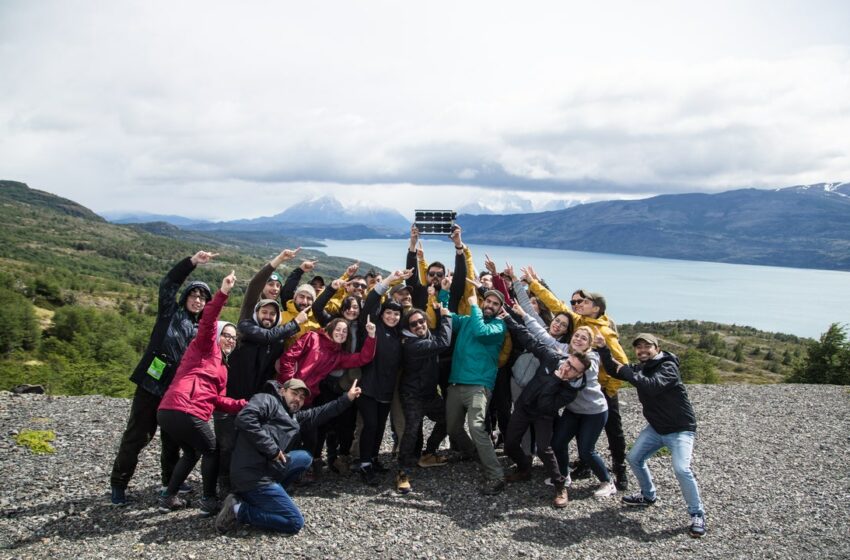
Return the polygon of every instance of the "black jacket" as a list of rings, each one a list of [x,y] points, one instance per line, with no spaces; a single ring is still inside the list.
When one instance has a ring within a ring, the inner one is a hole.
[[[236,417],[237,434],[230,467],[231,484],[234,491],[243,492],[276,482],[280,482],[285,474],[284,466],[275,459],[280,451],[287,452],[300,442],[300,430],[313,430],[346,410],[351,404],[346,394],[331,402],[321,406],[299,411],[293,416],[289,411],[284,400],[279,393],[280,384],[273,380],[264,384],[263,391],[254,395]]]
[[[456,313],[460,302],[465,292],[466,285],[467,271],[465,254],[456,252],[452,283],[450,287],[449,306],[449,310]],[[413,269],[414,273],[407,281],[407,285],[411,287],[411,297],[413,307],[420,309],[426,309],[428,297],[427,288],[429,286],[421,284],[419,277],[419,271],[416,253],[408,251],[406,261],[406,268]]]
[[[436,396],[440,370],[440,354],[450,347],[452,335],[450,316],[441,316],[439,325],[436,333],[428,332],[427,337],[421,338],[406,330],[402,330],[402,348],[404,368],[399,387],[399,393],[428,401]]]
[[[198,281],[190,282],[183,290],[178,301],[176,297],[182,284],[195,268],[189,256],[176,264],[160,282],[157,316],[148,345],[140,361],[129,379],[152,394],[162,397],[171,381],[182,357],[189,344],[197,333],[197,324],[201,314],[195,315],[188,312],[185,306],[190,291],[198,287],[206,292],[207,302],[213,298],[206,283]],[[167,364],[158,380],[153,376],[159,374],[150,367],[155,357]]]
[[[612,357],[610,350],[607,346],[599,349],[600,359],[606,370],[613,377],[630,382],[636,388],[639,399],[643,407],[643,414],[652,428],[661,435],[684,431],[696,431],[696,417],[684,384],[681,379],[679,371],[679,360],[673,353],[661,352],[660,357],[641,363],[625,365],[617,371],[617,366]]]
[[[283,353],[285,340],[297,334],[300,327],[294,319],[284,324],[269,328],[264,328],[257,323],[256,314],[263,299],[255,305],[254,317],[239,322],[237,329],[239,336],[239,344],[228,359],[229,371],[227,386],[227,396],[237,399],[248,399],[261,390],[265,382],[276,377],[275,363]],[[278,318],[280,313],[278,306]]]
[[[365,340],[367,335],[365,330],[366,318],[370,317],[376,328],[376,347],[375,356],[372,361],[361,368],[361,378],[359,383],[363,394],[381,402],[391,402],[402,364],[401,345],[401,338],[399,326],[388,327],[381,318],[381,294],[376,286],[366,297],[359,319],[358,333],[360,340]]]
[[[534,376],[525,387],[517,399],[515,406],[520,407],[532,418],[536,418],[555,415],[559,409],[565,406],[574,400],[578,391],[584,389],[586,385],[586,379],[584,375],[573,381],[565,381],[553,374],[567,357],[532,337],[525,327],[514,321],[510,316],[504,320],[510,331],[515,337],[519,345],[531,353],[541,361]]]

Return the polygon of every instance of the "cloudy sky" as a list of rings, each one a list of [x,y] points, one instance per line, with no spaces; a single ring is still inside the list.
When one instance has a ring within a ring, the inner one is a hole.
[[[556,199],[592,200],[745,187],[763,188],[850,180],[850,5],[847,1],[581,2],[400,2],[396,1],[254,2],[113,2],[1,0],[0,5],[0,176],[77,200],[97,211],[140,211],[226,219],[273,214],[306,197],[332,194],[347,204],[379,202],[408,214],[416,207],[457,207],[475,201],[502,203],[521,197],[539,206]]]

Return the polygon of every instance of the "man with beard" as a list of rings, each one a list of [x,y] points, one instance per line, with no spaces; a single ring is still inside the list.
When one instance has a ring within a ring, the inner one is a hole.
[[[306,312],[307,320],[300,324],[300,328],[294,337],[287,339],[285,343],[285,349],[289,348],[296,340],[308,332],[320,329],[322,327],[313,316],[311,307],[316,295],[314,288],[309,284],[305,283],[299,284],[300,280],[304,273],[312,271],[315,267],[316,260],[304,260],[299,267],[295,268],[288,276],[281,292],[281,300],[285,302],[281,318],[282,323],[292,321],[300,312]]]
[[[506,329],[505,323],[497,317],[504,303],[502,293],[490,289],[485,294],[483,302],[479,308],[477,295],[473,294],[468,299],[470,315],[452,314],[452,328],[457,332],[457,336],[446,400],[446,415],[447,429],[463,458],[470,458],[477,452],[485,472],[485,482],[481,491],[486,494],[495,494],[504,489],[504,472],[497,459],[486,423],[486,416],[498,369],[500,352],[505,341]],[[468,426],[472,440],[464,429],[464,420]]]

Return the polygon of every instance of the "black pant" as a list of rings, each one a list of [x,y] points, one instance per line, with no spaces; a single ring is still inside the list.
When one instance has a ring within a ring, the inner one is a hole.
[[[616,394],[612,397],[603,391],[608,405],[608,418],[604,428],[609,445],[609,450],[611,455],[614,468],[624,467],[625,463],[626,442],[623,430],[618,397]]]
[[[137,386],[132,402],[129,416],[125,430],[122,436],[118,452],[114,462],[110,478],[111,485],[115,487],[126,488],[136,469],[141,451],[148,445],[155,435],[157,428],[157,410],[162,398]],[[167,434],[162,431],[160,435],[161,443],[161,476],[163,485],[167,485],[177,463],[179,459],[179,445]]]
[[[405,430],[400,442],[398,462],[402,467],[411,467],[416,464],[421,450],[421,438],[423,418],[427,417],[436,423],[426,443],[425,454],[434,454],[447,434],[445,415],[445,404],[442,398],[436,395],[430,399],[422,399],[415,396],[402,393],[400,397],[405,420]]]
[[[521,446],[522,437],[530,426],[534,427],[536,439],[537,455],[543,463],[554,485],[563,484],[565,478],[560,472],[557,459],[551,444],[553,428],[553,420],[552,416],[533,417],[527,414],[521,407],[516,407],[511,416],[505,439],[505,451],[516,464],[519,471],[526,471],[532,468],[532,458],[525,454]]]
[[[498,427],[500,433],[504,436],[507,432],[511,414],[512,407],[511,388],[510,383],[512,371],[510,367],[501,367],[497,373],[493,394],[488,412],[488,427],[492,433],[494,427]]]
[[[347,408],[340,414],[318,427],[318,437],[311,452],[315,460],[321,458],[323,446],[327,446],[327,460],[330,465],[339,455],[348,456],[353,442],[356,423],[357,408],[353,406]],[[320,386],[321,391],[312,406],[319,406],[335,400],[344,393],[339,386],[339,378],[330,376],[324,379]]]
[[[391,407],[391,403],[380,402],[368,396],[362,394],[355,402],[363,420],[363,426],[360,437],[360,462],[366,462],[378,457],[380,448]]]
[[[213,416],[216,446],[219,467],[218,482],[221,496],[225,496],[230,493],[230,467],[236,436],[235,415],[219,412],[214,412]]]
[[[183,454],[175,467],[167,488],[167,495],[173,495],[177,494],[179,487],[186,479],[200,459],[202,459],[201,469],[203,482],[203,497],[216,497],[216,488],[218,473],[218,459],[215,436],[208,423],[196,417],[184,412],[173,410],[159,410],[157,417],[163,431],[168,433],[179,444]]]

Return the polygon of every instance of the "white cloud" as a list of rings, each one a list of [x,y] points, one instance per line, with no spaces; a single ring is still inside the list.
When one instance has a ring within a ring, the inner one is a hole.
[[[499,191],[520,192],[539,205],[558,197],[586,200],[617,196],[756,186],[775,186],[850,179],[850,49],[842,23],[850,20],[850,7],[844,2],[716,2],[706,6],[670,1],[650,3],[606,2],[585,6],[551,2],[513,4],[436,2],[418,5],[381,2],[308,4],[257,2],[234,4],[153,2],[137,4],[74,2],[3,2],[0,13],[0,174],[102,209],[160,211],[164,200],[194,216],[239,217],[273,213],[304,196],[333,194],[345,202],[379,200],[407,212],[437,196],[463,205]]]

